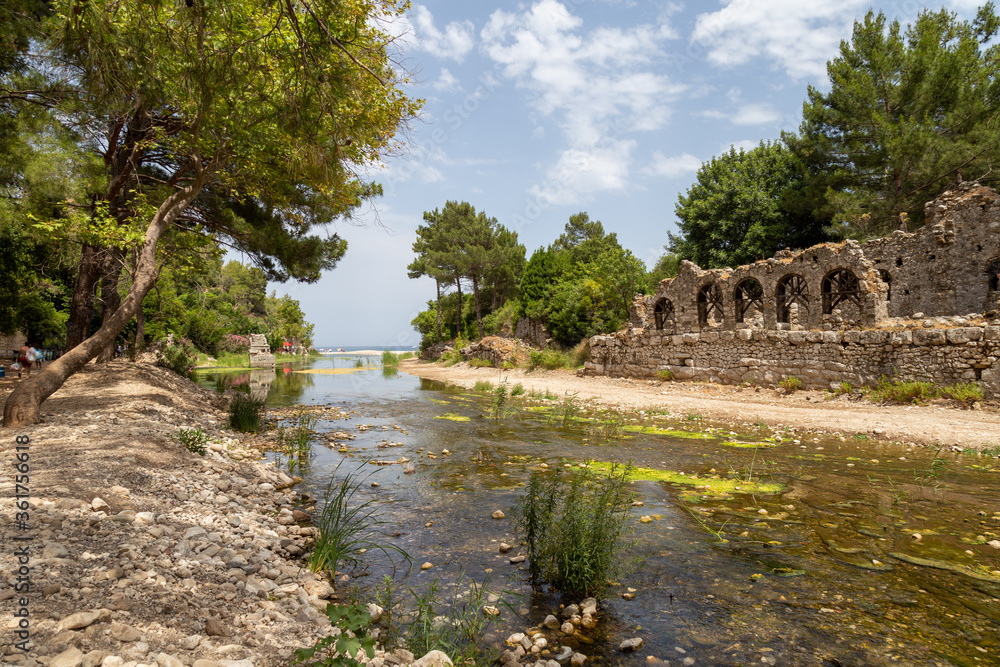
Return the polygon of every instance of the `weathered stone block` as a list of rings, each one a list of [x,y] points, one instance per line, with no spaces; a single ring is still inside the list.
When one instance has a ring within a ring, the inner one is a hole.
[[[682,339],[684,344],[691,345],[697,344],[700,340],[700,334],[694,333],[688,333],[686,334],[682,334]]]
[[[964,344],[973,341],[981,340],[984,330],[980,327],[960,327],[947,330],[947,341],[953,344]]]
[[[709,332],[705,332],[700,335],[701,339],[701,342],[708,343],[715,343],[719,341],[719,332],[710,331]]]
[[[787,333],[787,339],[790,344],[799,345],[804,345],[807,341],[807,332],[803,331],[792,331]]]
[[[943,345],[947,342],[946,331],[943,329],[919,329],[913,331],[913,344],[923,346]]]

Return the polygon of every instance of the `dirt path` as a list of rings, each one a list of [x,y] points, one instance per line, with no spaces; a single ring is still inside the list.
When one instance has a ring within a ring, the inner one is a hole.
[[[679,416],[698,414],[710,420],[736,425],[765,422],[772,428],[779,425],[809,431],[850,434],[861,433],[881,439],[926,445],[942,444],[978,449],[1000,446],[1000,411],[994,402],[978,410],[958,409],[941,401],[927,406],[883,406],[845,397],[830,398],[830,394],[819,391],[801,391],[788,395],[772,389],[696,383],[673,383],[602,377],[578,377],[573,371],[513,370],[500,372],[495,369],[470,367],[464,363],[450,367],[413,360],[404,360],[399,370],[410,374],[471,388],[477,380],[488,380],[496,384],[499,377],[506,377],[511,385],[520,383],[528,390],[549,391],[563,397],[568,392],[577,392],[580,399],[592,399],[603,405],[642,410],[665,408]]]

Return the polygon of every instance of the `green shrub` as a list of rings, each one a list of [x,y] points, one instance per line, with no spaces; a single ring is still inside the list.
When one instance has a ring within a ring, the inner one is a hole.
[[[395,354],[389,350],[385,350],[382,354],[382,363],[383,367],[394,367],[398,366],[400,358]]]
[[[477,358],[472,358],[468,360],[469,366],[474,367],[495,367],[494,362],[490,360]]]
[[[446,353],[442,356],[441,361],[445,362],[446,366],[450,366],[463,361],[464,359],[460,352],[460,350],[468,345],[468,341],[463,336],[458,336],[454,341],[452,351]]]
[[[342,563],[356,564],[359,554],[366,551],[379,551],[391,561],[390,551],[410,563],[410,556],[400,547],[385,543],[385,536],[377,529],[385,523],[376,514],[378,504],[385,501],[375,498],[359,503],[353,503],[354,496],[365,483],[370,474],[359,475],[348,474],[339,482],[335,482],[340,463],[331,476],[323,498],[323,510],[314,525],[319,531],[307,562],[313,571],[327,571],[334,573]]]
[[[937,396],[938,392],[935,386],[929,382],[911,381],[901,381],[883,376],[875,387],[869,388],[865,393],[866,397],[873,401],[884,402],[920,404]]]
[[[510,404],[510,399],[513,395],[512,391],[508,389],[507,381],[504,378],[492,392],[492,396],[490,405],[488,409],[488,416],[495,421],[499,421],[505,419],[513,414],[515,410]]]
[[[573,348],[572,353],[573,366],[578,367],[583,366],[586,362],[590,361],[590,351],[589,338],[585,338]]]
[[[968,383],[960,383],[948,386],[942,387],[940,393],[944,396],[963,404],[964,407],[969,408],[976,402],[981,402],[984,398],[984,394],[982,388],[976,383],[970,382]]]
[[[853,394],[853,385],[849,382],[843,381],[838,384],[837,389],[834,389],[832,393],[836,396],[837,395],[849,395]]]
[[[493,385],[490,381],[482,380],[477,380],[474,385],[473,390],[479,392],[489,392],[493,390]]]
[[[190,429],[180,428],[174,435],[177,441],[189,451],[199,455],[204,456],[207,450],[206,446],[209,440],[208,435],[200,428],[194,428]]]
[[[197,350],[191,342],[182,337],[175,337],[173,344],[163,346],[161,351],[162,357],[157,361],[158,365],[168,368],[176,373],[185,377],[189,376],[197,362]]]
[[[525,394],[525,389],[522,383],[517,383],[512,387],[510,394],[512,397],[516,397]]]
[[[229,404],[229,426],[235,430],[242,432],[251,432],[255,433],[260,430],[263,414],[265,410],[265,401],[254,398],[250,394],[242,392],[235,392]]]
[[[362,648],[369,660],[375,656],[375,637],[369,635],[373,619],[362,604],[338,605],[331,603],[327,605],[326,612],[332,626],[337,628],[341,631],[333,636],[328,636],[319,640],[312,648],[295,650],[293,663],[306,662],[308,667],[358,667],[362,664],[355,658]],[[321,660],[313,660],[318,652]]]
[[[628,520],[632,495],[628,490],[628,478],[633,466],[612,465],[607,475],[598,478],[589,468],[582,468],[568,481],[561,471],[532,474],[525,494],[516,504],[511,515],[528,553],[528,568],[531,585],[537,589],[542,582],[547,582],[563,593],[577,598],[589,595],[601,595],[611,579],[625,573],[630,564],[625,557],[633,545],[627,539],[631,532]]]
[[[673,380],[673,375],[671,371],[665,369],[657,372],[656,376],[660,381],[664,382],[668,382]]]
[[[416,356],[414,352],[410,351],[408,351],[398,356],[398,360],[400,361],[413,358]]]
[[[530,354],[530,363],[529,370],[534,370],[540,367],[549,370],[553,370],[573,365],[570,354],[553,350],[548,350],[540,351],[532,350]]]
[[[803,388],[803,382],[797,377],[793,376],[789,376],[778,382],[778,387],[785,391],[787,393],[792,393]]]

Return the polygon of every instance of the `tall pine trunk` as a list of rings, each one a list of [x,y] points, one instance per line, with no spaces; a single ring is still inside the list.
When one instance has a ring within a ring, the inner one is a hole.
[[[473,275],[472,278],[474,294],[474,298],[476,311],[478,332],[480,341],[483,337],[483,330],[478,284],[478,279],[476,275]]]
[[[440,343],[442,337],[441,328],[441,294],[440,279],[435,277],[437,296],[436,320],[437,334],[437,339]]]
[[[461,334],[462,310],[463,303],[462,302],[462,296],[460,278],[456,278],[455,281],[457,287],[458,303],[456,329],[456,340]]]
[[[88,337],[93,313],[93,306],[95,295],[95,289],[102,274],[101,249],[88,243],[84,243],[82,249],[78,272],[69,306],[69,316],[67,322],[67,331],[66,350],[72,349]]]

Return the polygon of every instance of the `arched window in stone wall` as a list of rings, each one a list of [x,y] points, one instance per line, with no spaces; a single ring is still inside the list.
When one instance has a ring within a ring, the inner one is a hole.
[[[745,322],[749,313],[752,317],[754,309],[759,313],[763,313],[763,288],[758,280],[751,278],[747,278],[739,283],[734,290],[735,314],[735,318],[736,322]]]
[[[823,280],[821,285],[822,301],[822,312],[825,316],[843,304],[854,304],[858,311],[862,311],[861,291],[858,279],[849,269],[837,269],[828,274]]]
[[[989,280],[989,290],[992,294],[1000,290],[1000,257],[991,260],[988,265],[986,270]]]
[[[775,292],[778,322],[790,323],[790,309],[793,304],[797,304],[800,314],[808,313],[809,301],[806,279],[800,275],[796,274],[789,274],[781,279],[778,283]]]
[[[886,296],[886,302],[891,301],[892,288],[891,283],[891,275],[887,270],[883,269],[879,269],[878,272],[880,279],[886,284],[888,288]]]
[[[672,333],[675,329],[675,316],[674,307],[671,301],[665,298],[662,298],[656,302],[654,309],[654,322],[656,330],[664,330]]]
[[[723,295],[721,287],[715,283],[709,283],[700,289],[697,296],[697,301],[699,321],[700,326],[718,326],[722,324],[724,320],[723,303]]]

